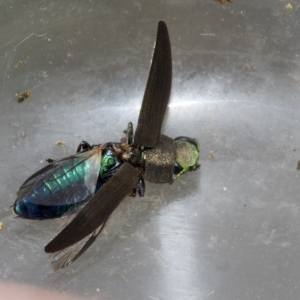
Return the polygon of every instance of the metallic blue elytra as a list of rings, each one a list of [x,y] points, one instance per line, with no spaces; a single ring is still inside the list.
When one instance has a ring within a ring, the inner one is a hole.
[[[103,151],[101,147],[95,147],[90,150],[81,152],[74,155],[51,163],[33,175],[26,181],[22,185],[18,193],[18,197],[13,206],[13,210],[15,214],[23,218],[35,219],[36,218],[41,219],[58,217],[62,215],[71,208],[82,205],[88,201],[94,194],[114,173],[120,164],[113,149],[109,147]]]
[[[23,218],[36,219],[36,218],[41,219],[58,217],[64,214],[66,211],[75,206],[75,204],[65,205],[59,205],[51,206],[41,205],[35,204],[24,198],[20,198],[22,199],[17,199],[13,207],[13,211],[19,216]]]

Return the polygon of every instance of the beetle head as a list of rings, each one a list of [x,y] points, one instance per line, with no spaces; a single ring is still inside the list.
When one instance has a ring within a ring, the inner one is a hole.
[[[181,174],[198,169],[200,166],[199,162],[200,148],[200,144],[197,139],[193,139],[188,137],[181,136],[174,139],[174,140],[176,152],[176,162],[174,168],[174,173],[173,178],[174,180],[178,178]]]

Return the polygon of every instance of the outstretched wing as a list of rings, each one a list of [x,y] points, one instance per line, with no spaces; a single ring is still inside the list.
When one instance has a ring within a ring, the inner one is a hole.
[[[155,47],[145,92],[139,116],[137,128],[135,132],[134,141],[137,145],[152,148],[154,149],[159,140],[162,125],[171,90],[172,74],[172,66],[171,47],[167,27],[163,21],[159,21]]]
[[[87,241],[88,247],[100,232],[107,222],[110,216],[125,197],[130,194],[137,183],[139,178],[138,172],[130,163],[124,163],[110,180],[101,187],[101,188],[79,213],[45,248],[45,252],[50,253],[60,251],[77,243],[91,234],[91,236]],[[80,250],[80,254],[84,253]]]
[[[86,201],[94,195],[100,170],[101,156],[102,151],[100,147],[95,147],[89,151],[83,152],[54,162],[46,166],[34,174],[25,181],[20,188],[17,194],[18,197],[13,206],[15,213],[21,217],[28,218],[49,218],[62,215],[66,210],[75,205]]]
[[[78,242],[68,247],[56,252],[50,254],[51,267],[54,272],[67,266],[73,262],[84,253],[95,240],[100,233],[101,233],[108,221],[107,220],[93,232]],[[75,207],[66,212],[61,218],[61,224],[58,229],[58,233],[59,232],[70,223],[73,222],[72,221],[84,206],[86,203],[83,204],[83,205]]]

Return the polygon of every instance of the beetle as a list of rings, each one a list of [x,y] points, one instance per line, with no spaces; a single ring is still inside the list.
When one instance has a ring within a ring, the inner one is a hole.
[[[160,21],[158,25],[155,48],[141,108],[135,133],[131,122],[127,125],[126,136],[126,141],[118,143],[112,142],[102,144],[92,145],[83,140],[79,145],[76,154],[59,160],[48,159],[49,164],[28,178],[21,186],[17,194],[17,198],[13,206],[14,213],[22,218],[41,219],[63,216],[67,219],[65,226],[45,247],[45,252],[54,253],[51,264],[54,271],[68,265],[77,259],[94,241],[104,228],[113,212],[126,196],[144,195],[145,189],[144,179],[156,183],[171,183],[182,174],[199,168],[200,145],[197,139],[181,136],[173,139],[160,133],[171,90],[172,72],[172,65],[171,48],[167,26],[164,21]]]

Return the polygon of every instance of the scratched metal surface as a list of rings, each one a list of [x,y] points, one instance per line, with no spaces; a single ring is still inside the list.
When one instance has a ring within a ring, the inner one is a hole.
[[[55,1],[11,1],[2,4],[0,14],[0,100],[1,155],[0,190],[1,204],[0,217],[3,227],[0,232],[0,277],[2,281],[26,284],[74,294],[91,299],[208,299],[212,300],[255,299],[300,299],[300,284],[299,173],[296,168],[300,155],[299,97],[300,93],[300,9],[297,1],[237,0],[222,6],[212,0],[166,1],[158,2],[139,0],[120,5],[113,1],[73,1],[68,4]],[[44,246],[54,235],[60,220],[33,221],[14,218],[10,206],[21,183],[30,175],[43,166],[47,157],[57,158],[73,154],[79,142],[84,139],[91,143],[118,141],[129,120],[136,124],[148,72],[157,24],[163,18],[169,27],[173,56],[173,89],[163,129],[168,136],[188,135],[201,141],[201,170],[184,176],[171,186],[148,184],[145,198],[126,198],[114,215],[104,233],[78,261],[66,269],[54,274],[50,270],[47,256],[43,251]],[[27,89],[33,95],[22,103],[18,103],[15,95]],[[66,145],[55,145],[56,141],[64,140]]]

